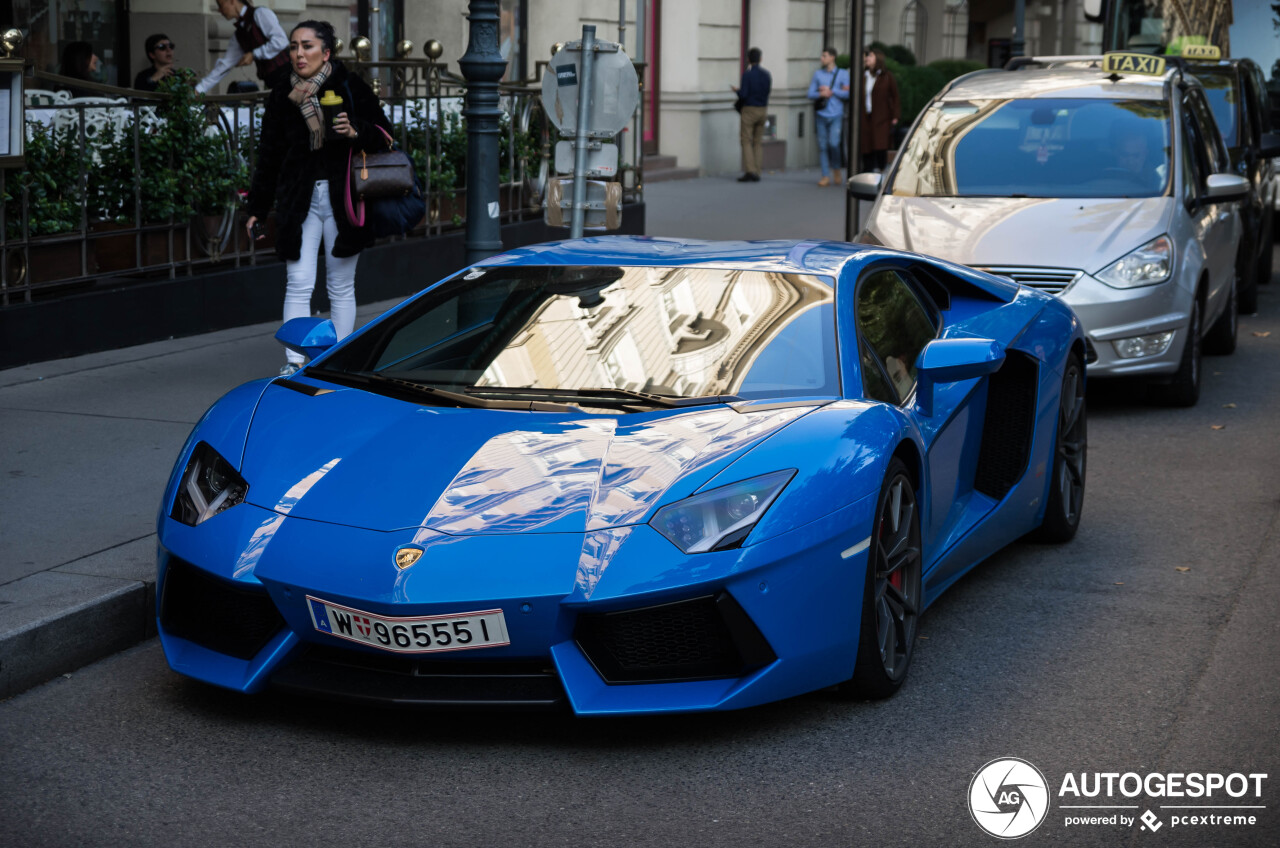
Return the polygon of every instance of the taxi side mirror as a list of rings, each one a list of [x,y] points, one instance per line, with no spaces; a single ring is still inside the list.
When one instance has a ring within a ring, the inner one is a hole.
[[[861,200],[875,201],[879,193],[883,174],[870,172],[856,174],[848,179],[848,193]]]
[[[1245,178],[1234,174],[1221,173],[1210,175],[1206,181],[1206,187],[1200,199],[1205,202],[1224,203],[1245,199],[1248,195],[1250,188],[1250,183]]]
[[[1264,133],[1261,138],[1260,155],[1264,158],[1272,158],[1280,156],[1280,134],[1274,133]]]

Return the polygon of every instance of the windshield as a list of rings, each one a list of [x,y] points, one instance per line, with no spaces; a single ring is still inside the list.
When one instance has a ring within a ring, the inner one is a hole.
[[[622,390],[683,399],[728,395],[744,398],[839,394],[832,282],[816,276],[722,269],[555,266],[475,268],[418,297],[397,314],[342,346],[323,362],[324,371],[387,377],[484,397],[503,398],[505,390],[536,390],[557,401],[555,393]]]
[[[1213,115],[1227,147],[1236,147],[1236,119],[1239,96],[1235,83],[1235,74],[1227,68],[1203,68],[1192,65],[1192,72],[1204,87]]]
[[[952,101],[933,104],[910,137],[894,176],[890,194],[905,196],[1081,197],[1099,198],[1159,196],[1168,189],[1170,143],[1168,109],[1163,101],[1037,98],[1031,99]]]

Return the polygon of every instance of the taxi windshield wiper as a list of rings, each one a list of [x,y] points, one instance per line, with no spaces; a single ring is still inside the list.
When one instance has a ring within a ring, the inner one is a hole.
[[[593,405],[639,405],[657,408],[675,408],[742,401],[740,397],[733,395],[720,395],[696,397],[680,397],[609,387],[570,389],[531,387],[505,387],[471,386],[465,390],[470,394],[490,395],[504,397],[531,396],[566,399],[580,404]]]
[[[304,371],[306,375],[348,386],[366,389],[395,398],[414,402],[431,401],[438,405],[472,408],[561,412],[574,410],[570,404],[548,402],[540,400],[502,400],[481,398],[375,372],[347,372],[309,365]]]

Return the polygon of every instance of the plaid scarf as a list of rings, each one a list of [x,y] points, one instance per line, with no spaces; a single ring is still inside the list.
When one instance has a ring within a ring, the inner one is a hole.
[[[323,146],[325,133],[317,93],[332,71],[332,65],[327,61],[314,75],[306,79],[301,78],[295,71],[291,71],[291,81],[293,88],[287,97],[298,106],[310,131],[310,150],[318,150]]]

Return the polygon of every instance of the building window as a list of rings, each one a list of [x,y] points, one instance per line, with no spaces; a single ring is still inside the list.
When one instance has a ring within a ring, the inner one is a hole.
[[[917,0],[911,0],[902,13],[902,36],[901,43],[915,54],[917,64],[925,64],[924,52],[926,31],[926,14],[922,4]]]
[[[943,45],[945,58],[962,59],[967,58],[967,39],[969,19],[969,10],[966,0],[948,0],[944,14],[943,30],[944,40]]]

